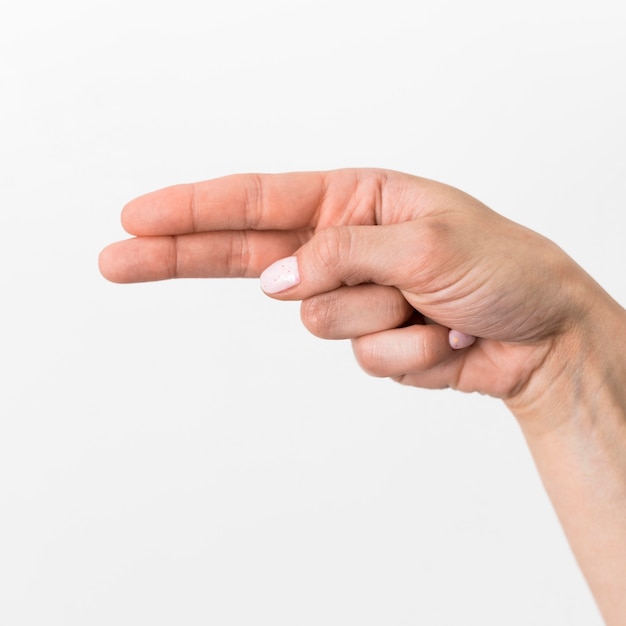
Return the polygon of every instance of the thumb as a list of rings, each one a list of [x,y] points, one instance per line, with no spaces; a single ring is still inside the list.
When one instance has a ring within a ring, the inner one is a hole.
[[[424,253],[423,249],[418,253],[415,237],[406,238],[407,229],[397,225],[384,226],[348,226],[328,228],[316,234],[293,255],[276,261],[261,273],[260,279],[261,287],[266,294],[284,300],[303,300],[335,289],[343,285],[351,286],[366,283],[400,287],[403,282],[402,272],[408,270],[413,275]],[[474,343],[475,337],[456,330],[449,330],[449,344],[452,349],[463,349]]]
[[[406,258],[407,254],[398,238],[400,232],[397,225],[378,226],[346,226],[332,227],[318,232],[292,256],[277,261],[268,267],[260,276],[261,287],[265,293],[283,300],[301,300],[333,290],[343,285],[353,285],[371,282],[382,285],[397,285],[399,276],[396,268],[406,266],[401,263],[401,258]]]

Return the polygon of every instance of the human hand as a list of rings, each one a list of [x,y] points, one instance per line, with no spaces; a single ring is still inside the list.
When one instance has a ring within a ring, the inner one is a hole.
[[[501,216],[467,194],[443,184],[390,170],[341,170],[328,172],[269,175],[236,175],[192,185],[175,186],[140,197],[123,208],[123,227],[137,237],[108,246],[100,255],[100,271],[112,281],[129,282],[184,277],[259,277],[266,293],[281,300],[302,300],[302,321],[314,333],[323,337],[352,339],[357,360],[370,373],[421,387],[452,387],[465,391],[478,391],[504,399],[518,419],[554,507],[608,625],[624,623],[626,569],[626,396],[624,388],[626,365],[618,338],[623,332],[626,312],[553,242]],[[452,350],[455,336],[466,349]]]
[[[261,284],[273,298],[302,301],[303,324],[320,337],[352,339],[357,360],[367,372],[421,387],[452,387],[465,391],[476,391],[507,399],[517,394],[547,358],[554,344],[575,317],[584,315],[583,299],[577,296],[587,276],[554,243],[498,214],[458,189],[391,170],[357,170],[269,175],[235,175],[191,185],[173,186],[138,198],[123,208],[122,221],[126,230],[137,237],[111,245],[100,254],[101,272],[112,281],[129,282],[185,277],[257,277],[265,268]],[[480,338],[470,349],[454,351],[448,343],[458,337],[465,348],[467,336]]]

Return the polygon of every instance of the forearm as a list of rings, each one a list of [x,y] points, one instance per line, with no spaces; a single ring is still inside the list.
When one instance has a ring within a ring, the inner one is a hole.
[[[574,553],[607,624],[611,626],[623,626],[626,622],[626,357],[624,335],[626,328],[626,311],[603,295],[597,309],[603,313],[565,334],[555,347],[542,369],[521,394],[507,403],[517,417],[546,489]]]

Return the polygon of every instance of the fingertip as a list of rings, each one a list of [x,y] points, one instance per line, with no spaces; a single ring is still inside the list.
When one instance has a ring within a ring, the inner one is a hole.
[[[110,282],[119,283],[125,282],[122,279],[123,272],[119,262],[119,258],[115,251],[117,244],[111,244],[103,249],[98,256],[98,267],[101,275]]]
[[[466,348],[470,346],[475,342],[476,338],[475,336],[468,334],[455,330],[450,330],[448,335],[450,347],[454,350],[458,350]]]
[[[290,256],[276,261],[263,271],[260,276],[260,284],[262,289],[266,294],[271,295],[279,294],[299,284],[300,282],[300,275],[298,265],[298,260],[296,256]]]
[[[172,235],[193,232],[195,228],[189,185],[176,185],[141,195],[130,201],[122,208],[121,215],[122,226],[128,233],[137,236],[145,236],[165,234]]]
[[[122,226],[127,233],[134,235],[141,235],[148,234],[147,223],[147,218],[152,212],[151,208],[155,205],[151,200],[152,192],[135,198],[124,205],[121,212],[120,218]]]

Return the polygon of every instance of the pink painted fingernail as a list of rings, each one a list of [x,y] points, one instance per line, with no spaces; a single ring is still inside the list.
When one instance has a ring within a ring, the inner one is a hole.
[[[300,280],[296,256],[286,257],[275,262],[262,272],[260,279],[261,288],[265,293],[272,294],[278,293],[283,291],[298,284]]]
[[[471,335],[458,331],[454,330],[449,330],[449,343],[452,349],[462,349],[468,347],[474,343],[476,339],[475,336]]]

